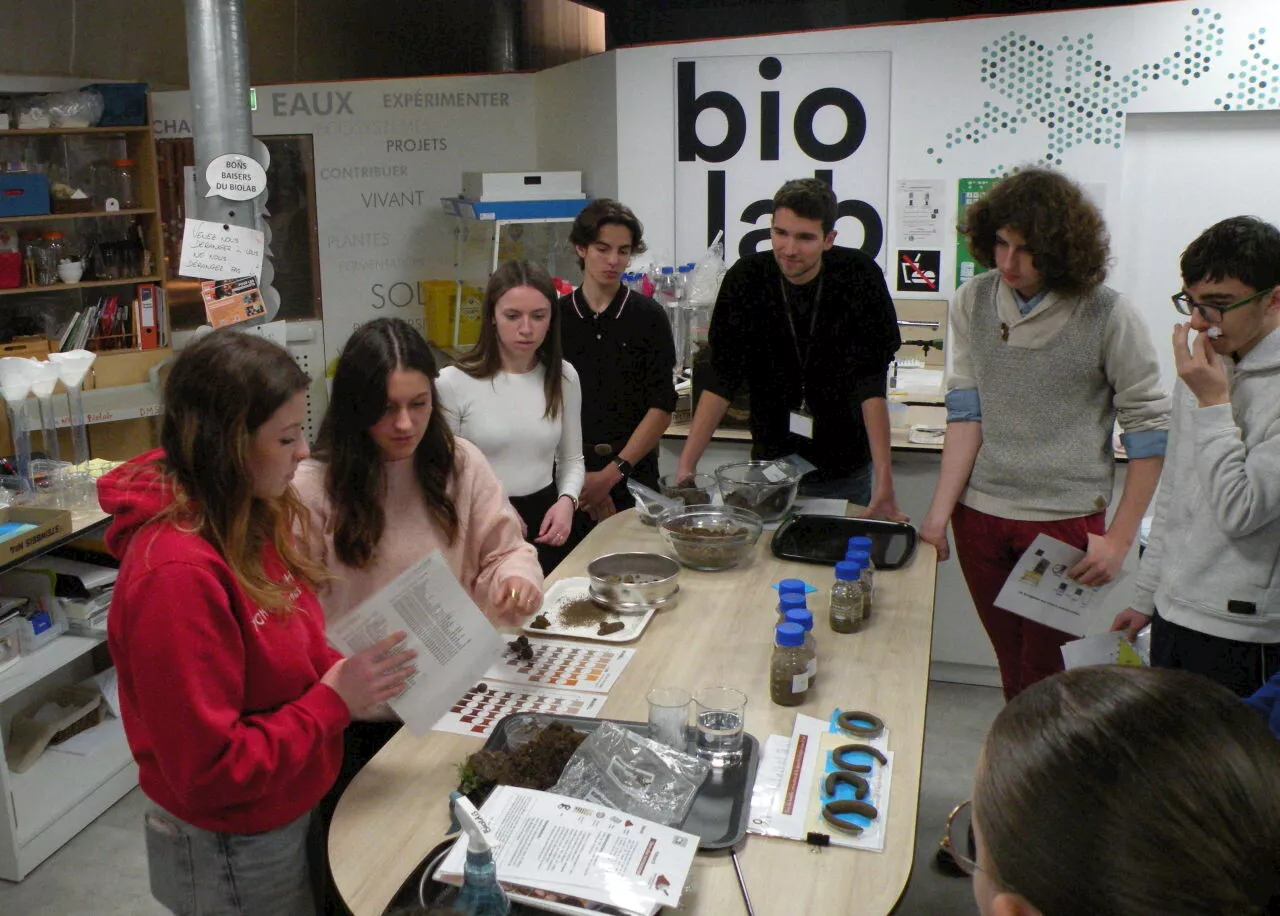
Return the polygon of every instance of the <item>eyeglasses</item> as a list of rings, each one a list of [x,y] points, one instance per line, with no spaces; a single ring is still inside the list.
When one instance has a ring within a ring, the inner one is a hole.
[[[946,820],[945,829],[939,848],[946,852],[957,868],[967,876],[971,876],[981,869],[974,858],[976,854],[972,830],[971,810],[972,799],[967,799],[952,809]],[[968,854],[962,853],[953,838],[956,833],[960,835]]]
[[[1189,316],[1198,311],[1203,319],[1212,324],[1217,324],[1221,322],[1225,312],[1244,306],[1272,292],[1277,287],[1273,286],[1260,291],[1231,305],[1221,306],[1206,305],[1195,302],[1185,290],[1172,295],[1171,300],[1175,308],[1179,313]]]

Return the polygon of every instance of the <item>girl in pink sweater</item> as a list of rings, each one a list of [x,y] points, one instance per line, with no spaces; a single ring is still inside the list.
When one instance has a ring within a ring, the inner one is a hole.
[[[522,538],[520,521],[483,455],[471,443],[454,437],[436,405],[436,363],[422,335],[404,320],[387,318],[363,324],[349,339],[337,364],[329,406],[318,436],[316,459],[303,462],[294,479],[296,491],[311,513],[312,550],[333,576],[320,593],[326,619],[332,620],[348,612],[427,555],[438,550],[472,599],[495,622],[515,622],[537,610],[541,602],[542,574],[534,547]],[[337,783],[320,808],[327,820],[343,790],[363,765],[395,734],[401,723],[393,721],[354,722],[348,730],[343,765]]]

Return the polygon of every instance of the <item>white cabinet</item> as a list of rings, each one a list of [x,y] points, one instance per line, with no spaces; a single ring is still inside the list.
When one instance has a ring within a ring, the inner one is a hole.
[[[121,728],[109,741],[85,757],[47,750],[26,773],[11,773],[0,744],[0,793],[4,810],[0,820],[0,878],[19,882],[45,859],[137,785],[137,771]],[[94,673],[94,656],[105,643],[104,639],[64,634],[0,674],[0,728],[6,735],[13,716],[32,703],[51,687],[77,682]],[[74,514],[74,531],[68,538],[48,545],[50,549],[104,523],[109,517],[99,511]],[[32,562],[29,556],[20,562]]]

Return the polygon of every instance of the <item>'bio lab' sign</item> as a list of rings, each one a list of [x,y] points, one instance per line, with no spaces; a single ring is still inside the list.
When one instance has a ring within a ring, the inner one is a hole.
[[[677,250],[682,258],[702,250],[723,228],[727,260],[767,247],[772,196],[786,179],[815,176],[831,184],[839,200],[838,245],[860,248],[883,262],[884,220],[888,198],[889,119],[891,56],[887,51],[720,57],[676,61],[676,216]]]

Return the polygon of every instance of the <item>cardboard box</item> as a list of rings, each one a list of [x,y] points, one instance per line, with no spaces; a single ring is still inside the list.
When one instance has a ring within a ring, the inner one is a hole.
[[[0,510],[0,526],[16,523],[36,525],[34,529],[0,540],[0,565],[6,565],[49,548],[56,540],[70,535],[73,531],[72,515],[66,510],[31,508],[8,508]]]
[[[50,198],[48,177],[44,174],[16,172],[12,173],[0,174],[0,217],[36,216],[50,214]]]
[[[556,200],[583,198],[581,171],[529,171],[525,172],[463,172],[462,196],[475,201]]]

